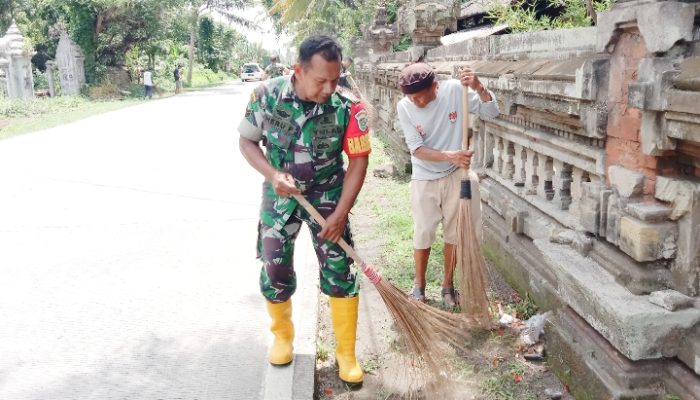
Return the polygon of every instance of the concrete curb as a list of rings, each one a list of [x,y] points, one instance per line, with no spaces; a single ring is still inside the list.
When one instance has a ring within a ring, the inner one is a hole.
[[[319,294],[318,281],[318,263],[315,252],[312,246],[308,229],[304,226],[297,239],[295,257],[295,267],[298,285],[296,294],[292,297],[293,305],[293,321],[295,326],[294,359],[289,366],[277,367],[267,364],[263,387],[263,399],[268,400],[307,400],[313,398],[315,381],[316,344],[318,322],[318,298]]]

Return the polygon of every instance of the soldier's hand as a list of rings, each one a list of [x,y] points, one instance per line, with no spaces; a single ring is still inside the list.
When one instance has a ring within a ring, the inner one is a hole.
[[[326,218],[326,223],[322,230],[320,231],[319,236],[320,238],[336,243],[340,240],[344,232],[347,220],[347,214],[342,213],[338,212],[334,212]]]
[[[460,168],[468,169],[470,166],[471,158],[474,152],[470,150],[459,150],[457,151],[445,151],[444,153],[449,161],[456,166]]]
[[[301,192],[296,186],[293,177],[288,173],[278,171],[272,178],[271,182],[273,189],[277,195],[284,197],[288,197],[294,194],[300,194]]]

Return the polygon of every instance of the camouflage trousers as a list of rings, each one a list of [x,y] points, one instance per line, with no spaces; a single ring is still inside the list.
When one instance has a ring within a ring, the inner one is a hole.
[[[293,265],[294,244],[302,223],[306,222],[310,229],[314,248],[320,265],[320,288],[322,292],[332,297],[353,297],[357,295],[359,290],[359,282],[356,278],[356,273],[350,267],[353,261],[338,244],[327,241],[318,237],[321,227],[312,221],[306,211],[301,207],[297,207],[282,229],[278,229],[259,223],[258,228],[257,257],[263,262],[260,277],[260,286],[263,296],[273,303],[286,302],[296,290],[296,276]],[[349,222],[347,222],[343,237],[348,244],[353,245]]]

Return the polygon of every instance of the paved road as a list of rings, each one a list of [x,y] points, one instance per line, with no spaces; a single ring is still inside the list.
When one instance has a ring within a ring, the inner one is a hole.
[[[261,178],[245,162],[237,151],[236,129],[253,84],[236,84],[151,102],[0,142],[0,400],[50,399],[254,399],[263,397],[268,370],[265,356],[270,339],[268,321],[257,285],[260,264],[253,258]]]

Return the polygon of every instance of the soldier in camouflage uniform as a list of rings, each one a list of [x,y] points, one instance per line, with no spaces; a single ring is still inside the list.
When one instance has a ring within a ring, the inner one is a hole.
[[[362,383],[363,375],[354,353],[359,288],[355,272],[350,268],[352,261],[337,243],[342,238],[352,244],[348,214],[364,182],[370,150],[368,120],[363,104],[349,95],[336,92],[343,51],[334,39],[323,35],[308,37],[300,46],[299,62],[294,66],[294,76],[270,80],[254,90],[239,129],[241,151],[250,164],[266,178],[258,228],[258,257],[262,262],[260,285],[272,322],[271,330],[275,336],[268,360],[274,365],[285,365],[293,361],[292,345],[294,333],[291,317],[291,297],[297,287],[293,265],[293,250],[295,240],[303,221],[309,225],[320,266],[320,289],[330,297],[331,312],[337,341],[336,355],[340,378],[348,384]],[[291,195],[302,193],[326,219],[326,226],[322,228],[313,222],[308,214]],[[347,171],[343,170],[343,152],[349,159]],[[265,154],[258,143],[262,141],[265,146]]]
[[[276,78],[283,75],[285,69],[284,65],[280,64],[277,56],[271,56],[271,63],[264,69],[268,79]]]

